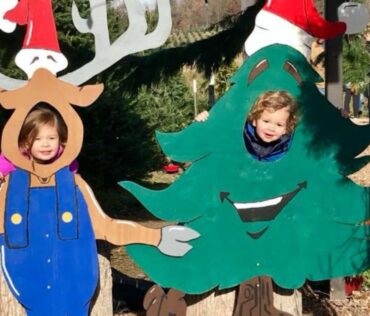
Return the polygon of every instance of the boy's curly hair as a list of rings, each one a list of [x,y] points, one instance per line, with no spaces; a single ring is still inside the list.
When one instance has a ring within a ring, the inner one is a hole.
[[[289,111],[289,116],[286,129],[288,134],[291,134],[294,130],[298,122],[298,107],[295,99],[286,91],[269,91],[260,95],[254,104],[248,115],[247,121],[251,123],[254,120],[258,120],[262,114],[265,109],[271,110],[274,112],[278,110],[283,108],[288,107]]]

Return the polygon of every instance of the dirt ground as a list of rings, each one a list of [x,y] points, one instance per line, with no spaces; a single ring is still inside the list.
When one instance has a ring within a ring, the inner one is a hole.
[[[358,291],[354,291],[352,295],[342,300],[331,300],[326,296],[314,291],[309,285],[305,285],[301,290],[303,301],[303,316],[370,316],[370,291],[362,290]],[[123,247],[112,249],[112,254],[111,263],[113,268],[132,278],[146,279],[145,275],[131,260],[127,255]],[[180,174],[167,174],[161,171],[152,173],[148,182],[165,184],[171,183]],[[370,163],[366,167],[351,176],[353,181],[363,186],[370,186]],[[163,222],[155,221],[157,220],[146,219],[145,224],[152,227],[158,227],[163,226]],[[123,315],[128,316],[144,315],[143,311],[137,312],[116,313],[115,316]],[[367,118],[361,118],[357,119],[351,119],[357,124],[362,125],[370,123]],[[370,146],[361,155],[370,155]]]

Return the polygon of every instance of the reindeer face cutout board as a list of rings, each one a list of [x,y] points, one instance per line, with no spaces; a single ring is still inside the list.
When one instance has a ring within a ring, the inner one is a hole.
[[[19,89],[0,92],[0,103],[3,108],[14,110],[4,129],[1,141],[3,158],[13,168],[0,189],[0,247],[2,270],[10,290],[18,301],[24,306],[28,315],[88,315],[89,303],[97,286],[98,274],[96,239],[102,239],[118,245],[137,243],[147,244],[170,256],[181,257],[191,249],[188,241],[200,235],[191,229],[174,225],[156,229],[151,229],[129,221],[111,219],[103,212],[86,182],[71,167],[71,163],[77,158],[83,142],[83,125],[73,106],[90,106],[104,90],[102,84],[79,87],[57,78],[55,74],[68,65],[58,46],[51,0],[21,0],[0,3],[2,15],[0,25],[9,31],[14,23],[27,25],[26,37],[22,50],[16,57],[17,64],[27,73],[29,80],[25,82],[14,81],[2,75],[1,82]],[[106,5],[94,6],[95,1],[91,1],[91,16],[94,21],[106,9]],[[147,48],[155,47],[161,43],[154,35],[155,40],[148,39]],[[129,0],[129,9],[138,12],[139,2]],[[161,11],[169,11],[168,0],[159,1]],[[146,36],[144,29],[139,27],[142,36]],[[85,69],[84,78],[88,75],[94,76]],[[79,15],[74,5],[74,16]],[[132,51],[139,48],[132,44]],[[146,20],[141,16],[140,23]],[[130,30],[135,29],[135,22]],[[108,58],[107,66],[112,60]],[[168,27],[171,23],[163,23]]]
[[[87,86],[79,88],[58,79],[48,71],[41,68],[35,73],[26,86],[14,91],[6,91],[0,93],[0,102],[3,107],[7,109],[14,109],[14,112],[4,128],[1,147],[4,156],[10,160],[17,166],[41,178],[48,178],[61,168],[69,165],[78,155],[82,146],[83,138],[83,126],[79,117],[71,105],[88,106],[97,99],[103,90],[103,85]],[[62,145],[65,149],[61,156],[55,162],[48,164],[42,164],[38,163],[26,156],[20,151],[18,143],[19,136],[25,119],[35,105],[40,102],[44,102],[52,106],[61,116],[67,127],[68,136],[73,135],[73,137],[68,137],[66,143]]]

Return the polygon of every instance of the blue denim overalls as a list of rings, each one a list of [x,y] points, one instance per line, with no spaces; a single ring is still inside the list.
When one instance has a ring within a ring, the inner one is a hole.
[[[2,264],[2,270],[9,287],[16,298],[25,308],[28,316],[81,316],[88,315],[89,304],[95,290],[98,279],[98,268],[96,244],[87,206],[81,193],[74,183],[74,176],[66,166],[55,174],[56,186],[30,188],[30,176],[28,172],[18,169],[11,173],[7,192],[4,225],[5,231],[4,242],[1,246]]]

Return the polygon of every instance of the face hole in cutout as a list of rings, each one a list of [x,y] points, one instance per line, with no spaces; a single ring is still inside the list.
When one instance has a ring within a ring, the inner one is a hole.
[[[27,115],[23,123],[18,139],[18,143],[19,149],[25,158],[41,164],[46,164],[51,163],[58,159],[62,153],[68,138],[68,129],[60,113],[47,103],[41,102],[34,106],[30,112]]]
[[[265,162],[270,162],[275,161],[284,156],[291,146],[294,131],[298,122],[298,107],[294,98],[286,91],[268,91],[260,95],[256,100],[248,114],[243,131],[244,144],[247,151],[254,159]]]

